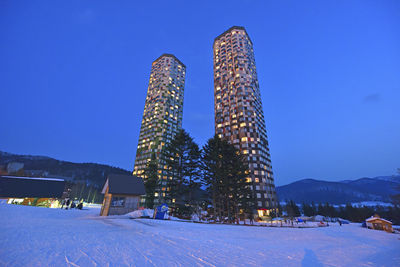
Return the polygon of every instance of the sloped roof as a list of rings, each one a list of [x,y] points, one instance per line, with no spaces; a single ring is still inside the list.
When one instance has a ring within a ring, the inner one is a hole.
[[[134,195],[145,195],[145,189],[144,184],[142,178],[136,176],[111,174],[108,177],[102,191],[103,195],[105,192],[107,187],[109,187],[109,191],[107,191],[111,194]]]
[[[371,216],[373,217],[371,217],[367,219],[366,218],[366,222],[371,222],[375,220],[378,220],[386,222],[391,224],[393,223],[389,221],[379,217]]]
[[[65,181],[62,179],[53,178],[27,177],[5,176],[0,176],[0,197],[4,197],[23,198],[27,197],[36,198],[58,198],[62,197],[65,185]]]

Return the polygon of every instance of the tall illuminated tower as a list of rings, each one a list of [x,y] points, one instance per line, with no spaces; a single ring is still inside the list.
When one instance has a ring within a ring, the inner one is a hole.
[[[251,187],[254,193],[258,210],[259,216],[269,215],[270,210],[277,207],[277,200],[266,129],[256,68],[252,42],[244,27],[234,26],[215,38],[213,46],[214,76],[214,97],[215,119],[215,132],[220,138],[224,139],[233,144],[239,149],[242,154],[246,155],[249,166],[249,174],[247,180],[251,183]]]
[[[162,180],[160,188],[157,190],[155,202],[157,203],[163,200],[164,193],[167,189],[166,184],[168,177],[164,160],[161,152],[163,148],[176,134],[182,127],[183,104],[186,66],[178,59],[174,55],[168,54],[163,54],[152,63],[152,66],[143,115],[137,149],[133,175],[142,176],[147,164],[151,159],[152,154],[155,154],[158,164],[159,179]]]

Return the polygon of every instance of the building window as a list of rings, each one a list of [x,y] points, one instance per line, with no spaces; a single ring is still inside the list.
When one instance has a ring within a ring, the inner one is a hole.
[[[111,204],[112,207],[123,207],[125,204],[125,197],[112,197]]]

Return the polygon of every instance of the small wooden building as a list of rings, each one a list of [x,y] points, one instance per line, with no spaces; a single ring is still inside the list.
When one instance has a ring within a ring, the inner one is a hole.
[[[366,220],[366,224],[367,228],[372,229],[379,230],[383,230],[392,233],[393,231],[392,227],[392,223],[390,221],[380,218],[380,216],[376,214],[375,215],[367,219]]]
[[[118,175],[112,174],[108,176],[108,177],[102,191],[104,198],[100,214],[100,216],[116,215],[120,215],[128,213],[138,209],[140,202],[140,197],[145,194],[145,189],[144,184],[142,178],[134,176],[126,175]]]

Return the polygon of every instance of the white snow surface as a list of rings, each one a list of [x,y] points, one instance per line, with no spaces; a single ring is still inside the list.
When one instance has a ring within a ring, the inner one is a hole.
[[[95,208],[84,210],[66,210],[3,204],[0,207],[0,266],[400,266],[400,235],[362,228],[357,224],[339,226],[331,222],[330,227],[308,228],[290,228],[205,224],[164,220],[140,219],[132,219],[128,216],[99,217],[99,209]]]
[[[134,219],[144,217],[148,217],[153,218],[154,210],[150,209],[145,209],[141,210],[136,210],[127,214],[129,217]]]

